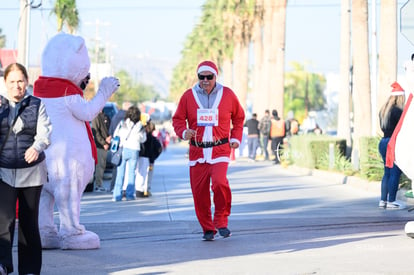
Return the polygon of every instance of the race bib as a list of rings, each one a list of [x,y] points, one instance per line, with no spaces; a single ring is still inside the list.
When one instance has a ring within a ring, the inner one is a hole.
[[[198,109],[197,112],[197,125],[200,126],[218,126],[218,109]]]

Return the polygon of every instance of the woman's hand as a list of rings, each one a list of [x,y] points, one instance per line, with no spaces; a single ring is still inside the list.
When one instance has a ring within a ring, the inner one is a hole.
[[[27,149],[25,153],[25,161],[28,163],[32,163],[32,162],[37,160],[39,155],[39,153],[32,147],[31,147]]]

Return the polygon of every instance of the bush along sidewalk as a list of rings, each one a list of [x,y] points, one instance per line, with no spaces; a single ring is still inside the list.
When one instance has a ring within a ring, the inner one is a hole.
[[[346,157],[346,140],[332,136],[322,135],[315,135],[309,134],[307,135],[300,135],[289,138],[285,144],[282,156],[282,161],[285,166],[294,165],[300,167],[334,172],[343,174],[346,176],[355,176],[370,182],[380,182],[382,178],[384,165],[378,150],[378,145],[381,137],[362,137],[360,140],[360,156],[359,169],[355,170],[350,158]],[[400,189],[412,191],[411,182],[403,173],[400,179]],[[406,197],[413,196],[412,192],[407,192]]]

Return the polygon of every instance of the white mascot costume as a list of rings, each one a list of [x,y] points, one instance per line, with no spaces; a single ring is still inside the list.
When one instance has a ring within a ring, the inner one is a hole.
[[[405,63],[406,91],[406,103],[402,114],[400,120],[395,129],[392,136],[389,141],[387,149],[386,166],[391,167],[395,163],[409,179],[414,180],[414,156],[410,151],[414,146],[414,129],[412,126],[414,123],[414,104],[413,100],[414,84],[414,53],[410,60]],[[405,229],[405,233],[410,237],[414,238],[414,221],[406,222]],[[412,207],[409,211],[413,210]]]
[[[93,176],[96,158],[96,149],[89,124],[97,115],[110,97],[119,88],[119,81],[113,77],[102,78],[96,97],[87,102],[83,97],[83,91],[89,79],[90,62],[84,39],[80,37],[63,33],[59,33],[50,39],[42,54],[42,74],[34,85],[34,95],[42,99],[52,123],[54,130],[51,137],[51,144],[45,152],[47,161],[48,173],[48,182],[44,184],[40,199],[39,214],[39,223],[42,245],[44,249],[96,249],[100,247],[100,240],[98,235],[93,232],[85,230],[84,226],[80,224],[80,203],[82,194],[88,182]],[[59,228],[55,225],[53,213],[55,203],[59,213],[60,224]]]

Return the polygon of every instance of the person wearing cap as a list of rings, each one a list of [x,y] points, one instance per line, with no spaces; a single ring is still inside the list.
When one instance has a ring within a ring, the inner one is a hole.
[[[175,132],[181,138],[189,141],[189,159],[190,181],[194,202],[196,215],[203,231],[203,240],[212,241],[218,230],[219,234],[225,238],[231,235],[228,225],[228,216],[230,215],[232,194],[227,177],[227,173],[231,150],[238,148],[241,143],[245,116],[243,108],[234,92],[229,88],[217,82],[218,70],[216,65],[211,61],[203,61],[197,66],[198,83],[183,93],[172,119]],[[214,213],[212,216],[210,193],[210,181],[214,199]]]
[[[405,93],[401,86],[396,81],[390,86],[393,88],[388,99],[380,109],[379,116],[380,127],[383,133],[383,136],[380,141],[378,148],[384,162],[384,173],[381,184],[381,198],[379,204],[379,208],[394,209],[402,209],[404,208],[403,204],[396,201],[396,197],[398,189],[401,172],[400,168],[394,163],[391,168],[385,165],[388,152],[387,151],[388,144],[399,121],[403,111],[405,103]]]

